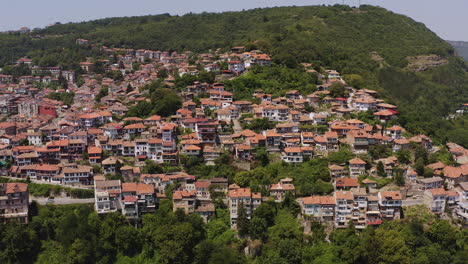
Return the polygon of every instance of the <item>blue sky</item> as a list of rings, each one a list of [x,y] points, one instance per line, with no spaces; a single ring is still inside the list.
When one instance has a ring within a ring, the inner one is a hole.
[[[196,13],[205,11],[209,12],[232,11],[261,7],[296,5],[309,5],[342,3],[343,0],[239,0],[232,1],[226,0],[172,0],[168,1],[162,0],[78,0],[74,1],[68,0],[0,0],[4,3],[0,9],[0,31],[15,29],[25,26],[32,28],[37,27],[42,27],[55,22],[76,22],[107,17],[144,15],[165,13],[176,14],[184,14],[188,12]],[[362,4],[370,4],[382,6],[397,13],[408,15],[417,21],[425,23],[429,28],[443,38],[449,40],[461,40],[468,41],[468,31],[466,27],[468,23],[468,0],[450,0],[446,1],[438,0],[361,0]],[[346,4],[357,5],[359,0],[345,0]]]

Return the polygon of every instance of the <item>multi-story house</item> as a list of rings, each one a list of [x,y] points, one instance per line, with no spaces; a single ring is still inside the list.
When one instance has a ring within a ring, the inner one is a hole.
[[[303,162],[303,152],[301,148],[299,147],[289,147],[285,148],[282,154],[282,160],[289,163],[299,163]]]
[[[345,171],[345,167],[337,165],[331,164],[333,165],[329,165],[328,167],[330,171],[331,176],[334,178],[340,178],[345,176],[346,175]]]
[[[185,212],[186,214],[193,213],[195,212],[197,197],[197,191],[195,190],[190,191],[184,190],[178,190],[180,191],[175,191],[173,194],[173,211],[181,210]]]
[[[272,184],[270,188],[270,195],[275,198],[275,202],[282,202],[284,199],[287,192],[291,192],[291,194],[295,195],[295,187],[292,183],[292,179],[290,178],[284,178],[286,179],[281,179],[279,183],[275,184]]]
[[[426,178],[420,179],[419,178],[418,183],[421,184],[423,189],[425,190],[439,188],[443,187],[444,180],[440,177],[436,176],[437,177]]]
[[[84,165],[71,165],[63,168],[61,172],[60,179],[61,177],[61,183],[66,184],[80,184],[87,185],[92,184],[92,174],[93,170],[92,167]]]
[[[445,209],[447,198],[447,192],[442,188],[434,188],[432,189],[428,189],[424,191],[424,202],[429,209],[430,209],[432,213],[439,214],[443,213]]]
[[[354,158],[349,161],[349,165],[350,175],[352,177],[357,177],[360,175],[365,174],[366,170],[366,162],[358,158]]]
[[[351,145],[353,152],[358,153],[367,153],[369,146],[368,138],[371,137],[363,130],[351,130],[347,133],[346,138],[346,140],[349,145]]]
[[[129,139],[133,137],[139,136],[143,132],[146,130],[146,126],[144,124],[140,123],[134,123],[136,124],[131,124],[124,127],[123,130],[125,139]]]
[[[351,189],[352,194],[353,192],[354,200],[352,212],[352,218],[354,226],[359,229],[365,228],[367,225],[366,220],[367,222],[367,207],[368,209],[367,196],[366,189],[364,188],[358,188],[360,187]]]
[[[457,215],[461,220],[468,221],[468,182],[463,182],[458,185],[460,186],[459,195],[460,196],[458,206],[456,209],[456,213]]]
[[[102,148],[98,147],[88,147],[88,157],[90,164],[93,164],[100,163],[102,159]]]
[[[237,228],[238,209],[241,204],[244,208],[248,219],[250,219],[253,212],[261,203],[262,197],[261,193],[252,193],[250,188],[239,188],[235,187],[230,189],[228,193],[228,206],[230,214],[231,228]]]
[[[142,213],[155,211],[156,206],[156,198],[154,189],[153,185],[141,183],[122,183],[122,214],[131,219],[139,218]]]
[[[336,209],[335,226],[338,228],[345,228],[350,220],[351,222],[354,205],[354,196],[352,192],[350,191],[336,191],[334,196],[336,201]]]
[[[390,127],[385,129],[385,133],[394,139],[398,139],[402,138],[403,130],[403,128],[395,125],[395,126]]]
[[[228,69],[236,73],[240,73],[244,71],[245,71],[245,65],[243,61],[236,61],[232,60],[234,61],[229,61],[228,65]]]
[[[105,213],[114,212],[118,210],[118,205],[121,193],[121,180],[110,180],[98,181],[94,181],[95,197],[95,209],[98,214]]]
[[[28,219],[29,197],[28,184],[24,183],[0,183],[0,221],[5,222],[15,220],[21,223],[27,223]]]
[[[402,197],[401,193],[398,191],[382,191],[378,193],[379,205],[379,207],[382,217],[383,218],[388,220],[399,219],[401,215]]]
[[[309,197],[298,198],[298,201],[301,207],[301,212],[304,219],[313,220],[323,222],[329,222],[334,221],[336,202],[335,198],[332,196],[313,196]]]
[[[211,182],[207,180],[199,180],[194,183],[196,192],[196,196],[197,200],[202,201],[209,201],[211,200],[211,196],[210,191]]]

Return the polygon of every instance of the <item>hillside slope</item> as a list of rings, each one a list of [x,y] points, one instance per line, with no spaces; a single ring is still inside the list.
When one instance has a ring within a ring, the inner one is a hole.
[[[275,63],[294,69],[302,62],[310,62],[315,65],[338,70],[349,80],[363,77],[361,81],[352,85],[379,90],[390,101],[400,106],[400,121],[414,133],[426,133],[442,141],[453,140],[466,146],[468,139],[464,118],[445,119],[462,104],[468,102],[468,79],[464,61],[454,56],[454,49],[423,25],[405,16],[393,13],[381,8],[370,6],[362,6],[358,9],[338,5],[333,7],[315,6],[256,9],[239,12],[190,14],[179,16],[162,15],[124,18],[111,18],[81,23],[57,25],[36,31],[29,35],[0,35],[0,66],[27,54],[35,63],[45,66],[54,66],[58,64],[66,68],[78,68],[78,63],[88,56],[100,56],[99,50],[75,45],[76,38],[87,38],[94,44],[117,47],[175,51],[188,50],[202,52],[219,48],[225,49],[237,45],[243,45],[250,49],[261,49],[271,54]],[[420,72],[408,70],[408,56],[427,55],[432,54],[447,59],[450,63]],[[375,53],[384,60],[375,61]]]

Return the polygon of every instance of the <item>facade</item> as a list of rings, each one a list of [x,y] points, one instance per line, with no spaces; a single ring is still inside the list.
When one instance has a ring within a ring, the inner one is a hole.
[[[29,196],[28,185],[25,183],[0,183],[0,219],[4,222],[17,220],[21,223],[28,223],[28,218]]]
[[[243,206],[247,215],[247,218],[251,218],[253,212],[261,203],[262,198],[261,193],[252,193],[250,188],[234,188],[229,190],[228,195],[228,206],[230,214],[231,227],[236,228],[237,226],[238,211],[240,206]]]

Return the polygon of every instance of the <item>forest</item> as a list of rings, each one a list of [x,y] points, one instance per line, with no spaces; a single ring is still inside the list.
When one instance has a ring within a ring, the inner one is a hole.
[[[448,221],[437,219],[422,207],[414,207],[405,211],[406,216],[405,220],[386,222],[378,228],[371,227],[361,231],[355,230],[352,226],[329,233],[323,225],[312,221],[310,232],[305,233],[296,216],[298,212],[298,206],[292,199],[286,199],[279,205],[272,201],[262,204],[255,212],[251,220],[245,219],[240,226],[239,235],[229,227],[229,217],[227,209],[218,209],[215,218],[206,225],[198,214],[185,215],[182,211],[172,212],[171,200],[164,200],[154,214],[145,214],[139,228],[127,222],[124,216],[118,213],[98,215],[91,205],[57,205],[38,206],[35,202],[31,206],[31,221],[26,227],[15,222],[0,226],[0,263],[45,263],[49,264],[70,263],[82,264],[89,263],[162,263],[166,264],[205,263],[214,264],[218,263],[287,264],[315,263],[320,264],[344,263],[444,264],[448,263],[459,264],[465,263],[468,256],[468,230],[455,228]]]

